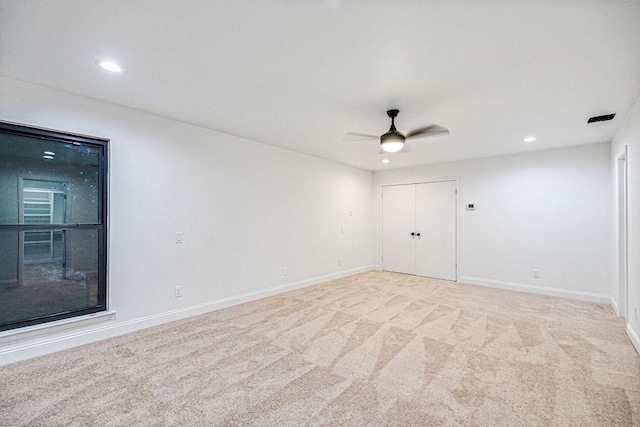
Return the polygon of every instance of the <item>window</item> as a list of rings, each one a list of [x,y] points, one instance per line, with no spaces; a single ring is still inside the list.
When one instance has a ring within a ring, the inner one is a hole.
[[[0,122],[0,331],[28,326],[107,310],[106,255],[107,239],[106,218],[107,194],[106,189],[108,141],[96,138],[84,137]]]

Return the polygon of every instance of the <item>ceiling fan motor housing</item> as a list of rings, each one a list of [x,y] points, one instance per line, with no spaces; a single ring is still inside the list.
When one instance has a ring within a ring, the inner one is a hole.
[[[395,109],[387,110],[387,115],[391,118],[392,122],[391,126],[388,132],[384,134],[380,137],[380,144],[383,151],[390,152],[396,152],[401,150],[404,146],[405,140],[405,136],[396,129],[394,122],[395,117],[397,117],[399,110]]]

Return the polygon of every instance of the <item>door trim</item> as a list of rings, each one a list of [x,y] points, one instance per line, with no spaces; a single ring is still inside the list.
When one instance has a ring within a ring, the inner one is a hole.
[[[628,298],[628,182],[627,145],[625,145],[621,154],[616,157],[616,195],[617,201],[616,206],[617,226],[616,235],[617,257],[616,261],[617,269],[617,296],[618,300],[617,307],[617,315],[628,321],[630,310]]]

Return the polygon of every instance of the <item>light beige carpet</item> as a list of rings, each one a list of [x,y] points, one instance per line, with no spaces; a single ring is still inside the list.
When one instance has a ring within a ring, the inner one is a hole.
[[[80,425],[117,426],[150,425],[257,425],[280,426],[325,425],[383,425],[406,426],[451,425],[512,426],[570,425],[581,426],[640,425],[640,359],[625,335],[623,322],[607,306],[457,284],[450,282],[382,272],[369,272],[327,283],[0,368],[0,425]]]

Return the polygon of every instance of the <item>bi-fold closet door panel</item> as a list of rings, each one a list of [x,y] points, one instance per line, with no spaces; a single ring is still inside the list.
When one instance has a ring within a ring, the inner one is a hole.
[[[456,181],[443,181],[441,182],[425,183],[416,185],[416,232],[420,232],[420,236],[416,237],[416,275],[456,281]]]
[[[456,181],[443,181],[427,183],[389,186],[383,187],[383,207],[382,266],[383,270],[451,280],[456,280],[456,220],[457,214]]]
[[[415,242],[411,235],[415,230],[415,185],[397,185],[383,187],[383,270],[402,273],[415,274]]]

